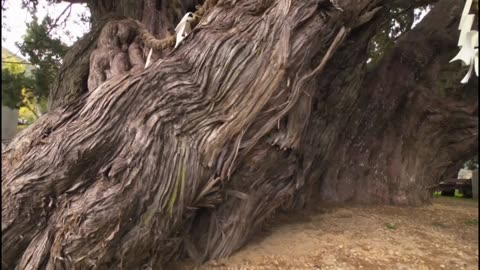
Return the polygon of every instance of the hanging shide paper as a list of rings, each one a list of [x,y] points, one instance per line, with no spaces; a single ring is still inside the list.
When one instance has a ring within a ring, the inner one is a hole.
[[[460,49],[459,53],[449,62],[460,60],[464,66],[468,65],[469,69],[466,75],[461,81],[461,83],[465,84],[470,80],[473,70],[478,78],[478,30],[472,30],[473,22],[474,24],[476,14],[471,14],[472,5],[475,1],[475,9],[478,13],[478,0],[467,0],[465,4],[459,26],[460,34],[458,45]]]

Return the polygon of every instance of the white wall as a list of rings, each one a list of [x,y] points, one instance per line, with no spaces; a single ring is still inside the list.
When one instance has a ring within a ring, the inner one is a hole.
[[[15,135],[17,131],[18,114],[18,110],[9,108],[10,107],[2,106],[1,129],[2,127],[1,139],[2,141],[7,140],[11,140]]]

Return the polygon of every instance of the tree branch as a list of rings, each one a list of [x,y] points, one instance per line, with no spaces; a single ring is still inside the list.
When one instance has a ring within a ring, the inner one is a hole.
[[[69,12],[65,18],[64,20],[64,24],[69,17],[71,12],[72,4],[71,2],[61,13],[55,20],[51,26],[50,24],[50,27],[47,31],[47,35],[49,35],[52,29],[53,30],[57,25],[58,27],[58,22],[60,19],[67,11],[68,10]]]
[[[40,117],[39,116],[35,111],[35,109],[31,108],[29,105],[24,102],[23,104],[25,108],[26,108],[35,115],[36,118]]]

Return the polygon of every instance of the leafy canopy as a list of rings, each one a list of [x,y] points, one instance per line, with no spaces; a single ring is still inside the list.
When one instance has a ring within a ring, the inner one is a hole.
[[[26,32],[21,43],[17,42],[16,44],[22,54],[27,56],[30,61],[30,71],[26,72],[24,63],[14,57],[2,54],[2,61],[4,65],[2,69],[2,104],[12,108],[17,108],[24,106],[30,108],[36,115],[34,107],[41,105],[45,105],[48,97],[49,90],[59,70],[63,57],[69,48],[58,38],[54,38],[50,35],[51,27],[54,22],[48,15],[39,23],[38,18],[34,16],[32,22],[28,23]]]
[[[22,63],[22,60],[16,57],[12,54],[7,51],[2,49],[2,105],[12,108],[18,108],[21,106],[22,100],[21,92],[23,88],[29,87],[30,81],[26,73],[26,69],[24,63]]]
[[[47,98],[50,87],[58,72],[63,58],[69,47],[62,43],[59,38],[54,38],[50,36],[50,26],[54,21],[47,15],[39,25],[38,20],[35,16],[33,21],[27,24],[27,31],[23,43],[16,43],[22,54],[28,56],[30,63],[37,67],[32,72],[33,85],[31,85],[33,95],[41,99],[43,98]]]

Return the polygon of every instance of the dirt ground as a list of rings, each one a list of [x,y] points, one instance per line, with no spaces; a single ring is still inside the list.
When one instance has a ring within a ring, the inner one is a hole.
[[[271,224],[270,229],[261,233],[244,248],[229,258],[209,262],[199,267],[184,263],[180,269],[218,270],[223,269],[239,270],[247,269],[355,269],[478,269],[478,200],[442,197],[434,199],[433,205],[418,207],[395,207],[391,206],[332,208],[315,210],[295,215],[282,215]]]

